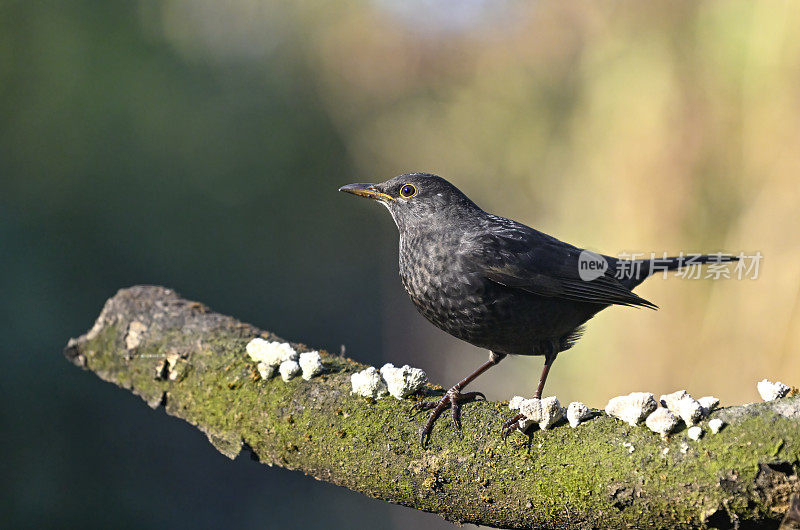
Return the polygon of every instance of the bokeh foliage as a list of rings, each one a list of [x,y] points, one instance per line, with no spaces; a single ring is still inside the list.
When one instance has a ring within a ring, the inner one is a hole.
[[[395,230],[384,211],[334,192],[341,183],[382,179],[407,171],[430,170],[449,178],[488,210],[520,220],[565,240],[603,252],[760,251],[764,257],[758,281],[652,280],[639,292],[662,307],[658,312],[612,309],[596,317],[580,345],[557,361],[547,392],[601,407],[611,395],[636,390],[712,393],[732,404],[756,399],[754,382],[764,376],[796,384],[800,373],[800,247],[797,243],[800,195],[800,42],[795,37],[800,7],[784,2],[460,2],[207,0],[30,2],[0,1],[0,317],[4,325],[2,392],[3,510],[16,523],[63,525],[88,521],[105,526],[215,525],[262,526],[271,517],[282,524],[348,526],[357,510],[362,524],[385,522],[388,513],[402,527],[414,516],[288,474],[221,460],[196,434],[68,366],[58,354],[67,337],[82,333],[115,289],[138,283],[159,283],[284,336],[334,350],[346,342],[349,354],[364,362],[409,362],[425,368],[436,382],[449,385],[486,355],[439,332],[414,313],[397,280]],[[495,400],[530,392],[541,361],[512,358],[477,384]],[[298,512],[296,503],[265,508],[263,499],[286,491],[313,495],[330,510]]]

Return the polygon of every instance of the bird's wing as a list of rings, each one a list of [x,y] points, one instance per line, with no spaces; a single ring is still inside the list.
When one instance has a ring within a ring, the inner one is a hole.
[[[582,250],[526,226],[503,219],[506,223],[493,225],[462,241],[460,257],[473,273],[479,274],[496,283],[542,296],[605,305],[619,305],[658,308],[654,304],[640,297],[624,286],[614,277],[610,266],[603,275],[590,281],[584,280],[579,276],[579,257]]]

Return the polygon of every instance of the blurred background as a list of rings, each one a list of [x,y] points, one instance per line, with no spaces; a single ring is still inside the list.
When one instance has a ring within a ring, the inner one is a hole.
[[[85,332],[116,289],[140,283],[159,284],[285,337],[335,351],[344,343],[350,356],[366,363],[408,363],[426,369],[432,380],[447,387],[485,360],[486,353],[447,336],[416,315],[397,278],[397,234],[389,215],[374,204],[336,193],[337,186],[354,181],[380,181],[407,171],[431,171],[450,179],[486,210],[519,220],[567,241],[599,252],[762,252],[757,280],[652,279],[637,292],[662,307],[658,312],[615,307],[596,316],[576,348],[558,358],[546,393],[602,408],[611,396],[636,391],[666,392],[684,388],[697,396],[715,394],[727,405],[758,400],[754,382],[765,377],[800,384],[800,207],[800,40],[796,36],[800,4],[777,2],[535,2],[467,0],[353,0],[349,1],[185,0],[34,2],[7,0],[0,2],[0,316],[3,326],[0,425],[0,509],[6,526],[153,528],[450,527],[440,518],[387,504],[293,473],[219,455],[200,432],[66,362],[60,353],[68,338]],[[494,401],[532,393],[542,359],[511,358],[475,383]]]

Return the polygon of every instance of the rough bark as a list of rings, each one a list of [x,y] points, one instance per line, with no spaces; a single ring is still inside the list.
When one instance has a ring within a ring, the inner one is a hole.
[[[139,286],[122,290],[107,302],[94,327],[84,336],[70,341],[64,353],[72,362],[143,398],[152,407],[164,406],[167,412],[199,427],[220,451],[233,459],[245,447],[262,463],[300,470],[313,476],[383,500],[439,514],[449,520],[509,528],[644,527],[649,528],[759,526],[777,527],[787,510],[792,492],[800,491],[800,396],[775,401],[720,409],[711,414],[728,423],[718,435],[707,432],[700,441],[689,440],[684,429],[665,440],[641,426],[633,427],[602,414],[574,430],[565,424],[527,436],[513,435],[503,444],[497,426],[510,415],[506,403],[481,402],[465,406],[462,431],[455,430],[445,415],[436,426],[428,450],[421,449],[417,437],[423,418],[409,418],[410,401],[387,397],[373,402],[350,394],[350,375],[365,367],[353,360],[321,352],[327,373],[308,381],[261,380],[244,347],[256,335],[279,341],[276,336],[212,311],[202,304],[184,300],[173,291],[159,287]],[[441,393],[441,387],[427,386],[425,394]],[[303,344],[292,344],[299,351],[308,350]]]

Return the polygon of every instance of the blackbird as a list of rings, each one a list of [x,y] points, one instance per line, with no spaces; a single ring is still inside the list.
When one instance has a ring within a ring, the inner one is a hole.
[[[418,311],[439,328],[464,341],[489,350],[489,359],[474,372],[449,389],[438,402],[417,402],[412,411],[433,409],[419,436],[422,445],[427,446],[435,420],[447,409],[451,407],[453,424],[460,429],[460,404],[484,397],[480,392],[461,393],[464,387],[508,355],[539,355],[544,357],[544,365],[534,397],[540,398],[549,371],[558,354],[572,347],[581,334],[583,324],[605,307],[617,305],[657,309],[656,305],[633,293],[632,289],[654,272],[675,269],[692,264],[736,260],[728,255],[697,255],[640,260],[623,260],[583,250],[515,221],[485,212],[453,185],[441,177],[426,173],[408,173],[378,184],[348,184],[338,190],[376,200],[388,208],[399,230],[399,272],[404,287]],[[504,438],[523,417],[518,415],[504,423],[501,431]]]

